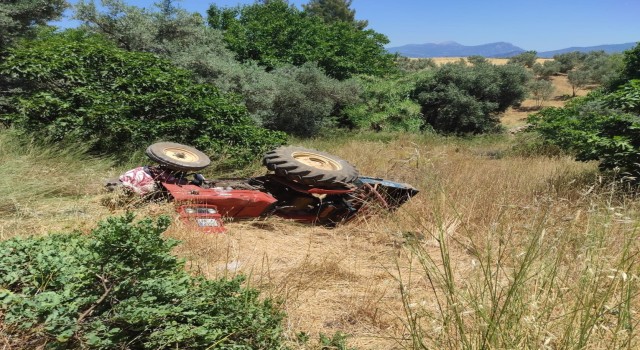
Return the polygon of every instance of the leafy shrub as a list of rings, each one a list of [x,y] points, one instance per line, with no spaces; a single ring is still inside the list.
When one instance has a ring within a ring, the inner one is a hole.
[[[582,161],[598,160],[602,170],[616,170],[637,180],[640,175],[640,122],[638,105],[640,105],[640,81],[633,80],[609,95],[599,92],[590,93],[586,98],[575,99],[564,108],[546,108],[528,119],[548,143],[558,146],[575,154],[576,159]]]
[[[444,65],[434,70],[433,74],[420,79],[412,93],[412,97],[421,105],[423,115],[426,123],[430,125],[437,131],[448,133],[483,133],[495,131],[499,126],[498,113],[503,112],[510,106],[520,103],[526,97],[526,83],[529,78],[525,69],[519,65],[510,64],[499,66],[486,63],[479,63],[469,66],[462,62]]]
[[[331,121],[329,117],[336,114],[343,107],[357,101],[359,93],[358,86],[349,81],[339,81],[326,76],[315,64],[308,63],[300,67],[288,66],[279,68],[272,72],[278,80],[278,84],[271,113],[264,118],[265,126],[277,130],[281,130],[297,136],[307,137],[316,135],[323,126],[327,126]]]
[[[409,131],[419,131],[424,123],[419,104],[411,99],[410,95],[415,86],[415,75],[410,76],[390,77],[381,78],[370,76],[361,76],[357,78],[359,84],[363,89],[361,102],[346,109],[343,124],[351,128],[366,129],[378,131],[392,131],[396,130]]]
[[[169,224],[168,218],[160,218],[155,225],[149,218],[134,224],[132,213],[122,217],[106,219],[90,235],[72,234],[54,234],[38,238],[15,238],[0,243],[0,307],[4,316],[3,322],[11,327],[11,336],[20,337],[26,341],[24,345],[45,341],[50,348],[62,349],[75,348],[108,349],[121,348],[173,348],[206,349],[219,348],[250,349],[274,349],[280,347],[281,337],[280,322],[283,316],[273,305],[270,300],[260,301],[256,290],[241,287],[242,279],[210,281],[200,277],[192,277],[184,271],[183,263],[170,253],[177,241],[162,239],[161,234]]]
[[[19,111],[3,118],[18,127],[57,140],[71,138],[86,141],[96,152],[121,153],[141,148],[154,141],[161,139],[191,144],[204,150],[230,156],[232,162],[247,161],[271,147],[284,141],[284,135],[268,131],[255,125],[244,108],[235,98],[221,93],[214,86],[196,83],[190,74],[151,54],[124,51],[97,35],[88,35],[81,31],[69,31],[59,34],[51,34],[33,41],[26,41],[16,48],[0,67],[3,72],[23,82],[22,92],[13,97]]]

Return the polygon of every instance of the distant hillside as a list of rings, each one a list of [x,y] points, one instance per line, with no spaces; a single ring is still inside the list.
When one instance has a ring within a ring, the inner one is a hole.
[[[614,53],[622,52],[631,49],[638,43],[632,42],[631,43],[617,44],[603,45],[587,47],[573,47],[557,50],[543,52],[539,52],[537,56],[544,58],[552,58],[554,55],[559,54],[576,51],[582,52],[599,51],[604,51],[609,54]]]
[[[473,46],[467,46],[454,42],[445,42],[441,43],[412,44],[396,47],[390,47],[386,49],[391,53],[398,53],[403,56],[415,58],[446,57],[465,57],[474,55],[478,55],[490,58],[506,58],[514,56],[526,51],[526,50],[507,42],[499,42]],[[622,52],[635,46],[637,43],[626,43],[622,44],[610,44],[587,47],[573,47],[552,51],[538,52],[538,56],[544,58],[550,58],[557,54],[575,51],[586,52],[603,50],[608,53],[613,53]]]
[[[454,42],[445,42],[443,43],[411,44],[398,47],[391,47],[386,49],[392,53],[398,53],[403,56],[416,58],[437,57],[465,57],[475,55],[480,55],[486,57],[506,57],[518,54],[526,50],[505,42],[499,42],[473,46],[467,46]]]

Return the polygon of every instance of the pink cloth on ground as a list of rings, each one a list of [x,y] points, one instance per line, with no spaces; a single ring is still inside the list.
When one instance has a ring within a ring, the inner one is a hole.
[[[133,191],[138,194],[143,195],[150,193],[156,190],[156,184],[154,179],[152,176],[145,172],[143,167],[138,167],[128,171],[119,177],[119,179],[123,186]]]

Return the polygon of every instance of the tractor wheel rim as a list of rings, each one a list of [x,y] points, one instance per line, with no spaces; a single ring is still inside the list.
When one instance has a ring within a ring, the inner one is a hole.
[[[330,158],[325,156],[313,153],[305,152],[296,152],[292,154],[293,158],[300,162],[308,166],[318,169],[330,171],[334,171],[342,169],[341,164]]]
[[[168,147],[163,150],[163,154],[173,160],[189,163],[197,162],[200,158],[198,155],[191,151],[176,147]]]

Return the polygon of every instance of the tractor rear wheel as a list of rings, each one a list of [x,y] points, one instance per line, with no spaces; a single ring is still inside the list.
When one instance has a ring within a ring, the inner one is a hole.
[[[345,160],[330,154],[316,150],[292,146],[283,146],[266,153],[263,158],[263,164],[270,170],[274,171],[276,175],[298,183],[325,188],[343,188],[358,178],[358,173],[357,169]]]
[[[148,157],[154,161],[173,170],[180,171],[196,171],[201,170],[209,166],[211,161],[207,155],[193,147],[171,142],[160,142],[150,145],[145,152]]]

